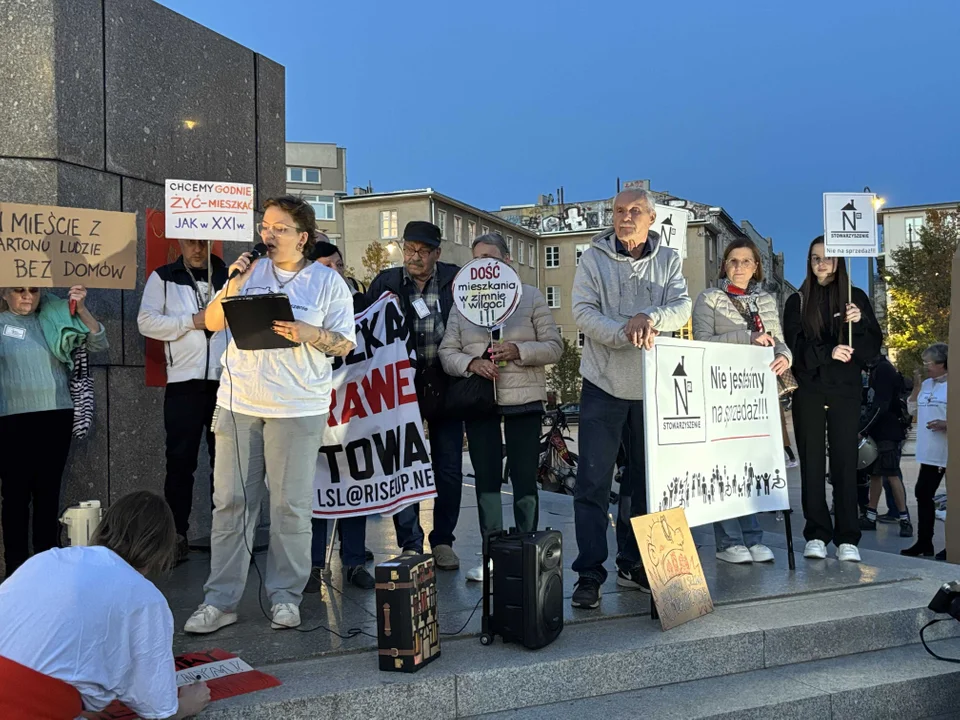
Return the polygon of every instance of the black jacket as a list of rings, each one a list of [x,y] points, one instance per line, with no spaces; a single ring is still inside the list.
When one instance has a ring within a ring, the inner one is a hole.
[[[793,371],[800,389],[860,401],[862,393],[861,370],[879,355],[882,341],[882,333],[866,294],[858,288],[853,288],[852,298],[854,303],[861,311],[861,321],[853,324],[852,345],[854,349],[853,359],[848,364],[832,359],[831,352],[841,342],[826,329],[820,338],[806,338],[802,324],[800,294],[796,293],[787,300],[784,312],[784,330],[785,340],[793,355]],[[832,323],[827,306],[823,304],[820,309],[825,328],[831,327]],[[844,326],[843,334],[846,341],[846,322]]]
[[[368,304],[376,301],[383,293],[388,291],[397,295],[408,326],[410,330],[411,347],[415,347],[416,341],[413,330],[413,323],[416,318],[416,313],[412,306],[410,292],[413,285],[409,283],[403,284],[404,272],[403,267],[385,269],[373,280],[366,294]],[[453,306],[452,283],[460,267],[450,263],[438,262],[435,269],[437,275],[441,310],[445,326]]]
[[[904,439],[904,431],[899,418],[900,397],[904,389],[903,378],[893,365],[882,355],[871,372],[869,389],[872,393],[865,417],[868,422],[876,416],[867,432],[874,440],[898,442]]]

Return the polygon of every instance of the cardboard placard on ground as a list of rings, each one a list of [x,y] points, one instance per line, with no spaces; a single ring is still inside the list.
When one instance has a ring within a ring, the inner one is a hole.
[[[82,285],[89,288],[134,289],[136,285],[137,235],[135,214],[100,210],[6,203],[0,203],[0,287],[67,287]]]
[[[824,235],[825,257],[876,257],[878,253],[877,215],[874,203],[876,197],[871,193],[823,193],[824,213]]]
[[[465,264],[458,272],[454,279],[453,288],[454,301],[458,310],[466,320],[481,327],[492,329],[502,325],[512,314],[519,304],[522,294],[522,283],[516,271],[509,264],[494,258],[477,258]]]
[[[165,183],[165,233],[167,238],[203,240],[219,240],[233,242],[251,242],[254,231],[254,189],[252,184],[168,179]]]
[[[682,507],[665,511],[631,518],[632,527],[639,548],[663,630],[667,630],[711,612],[714,608],[695,544]]]
[[[777,380],[770,367],[774,356],[771,348],[659,337],[652,351],[643,351],[644,422],[648,510],[654,511],[677,507],[685,508],[687,521],[694,526],[755,513],[789,509]]]

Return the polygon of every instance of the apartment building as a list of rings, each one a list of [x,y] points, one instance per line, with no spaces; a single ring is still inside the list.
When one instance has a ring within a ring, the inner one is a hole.
[[[325,233],[335,245],[342,246],[344,236],[342,215],[339,209],[339,199],[346,195],[346,149],[338,146],[334,143],[310,143],[286,142],[286,190],[288,194],[305,198],[315,209],[318,229]]]
[[[471,244],[476,237],[492,232],[501,234],[510,248],[514,266],[524,283],[539,287],[539,238],[536,232],[513,224],[504,219],[429,188],[380,193],[357,190],[356,194],[339,199],[345,240],[343,246],[346,264],[362,279],[368,274],[361,264],[368,245],[375,243],[385,244],[391,264],[398,265],[403,261],[400,246],[404,226],[411,220],[428,220],[442,229],[441,260],[461,265],[472,259]]]

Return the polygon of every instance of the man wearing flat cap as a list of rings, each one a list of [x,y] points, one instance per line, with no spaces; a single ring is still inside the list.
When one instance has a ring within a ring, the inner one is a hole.
[[[462,489],[463,421],[445,418],[442,411],[444,389],[449,381],[439,364],[438,351],[453,303],[452,285],[459,266],[439,261],[441,253],[441,229],[434,224],[422,221],[412,221],[406,224],[403,235],[403,266],[382,271],[372,282],[366,297],[372,302],[388,291],[397,295],[411,333],[416,352],[416,387],[421,411],[427,424],[437,496],[434,502],[434,520],[429,539],[436,566],[441,569],[454,570],[459,568],[459,559],[453,550],[454,532],[459,517]],[[394,515],[398,543],[405,552],[422,552],[424,535],[419,523],[419,506],[413,505]]]

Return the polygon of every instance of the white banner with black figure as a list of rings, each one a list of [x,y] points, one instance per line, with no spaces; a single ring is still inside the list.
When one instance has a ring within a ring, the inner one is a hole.
[[[772,348],[658,338],[652,351],[643,351],[644,412],[649,513],[683,506],[690,527],[753,513],[789,508],[776,378],[769,366],[773,360]]]
[[[317,460],[313,513],[317,518],[338,518],[374,514],[393,514],[406,505],[437,496],[414,383],[415,372],[407,346],[408,328],[395,295],[386,293],[356,318],[357,347],[345,358],[334,358],[331,408]]]

